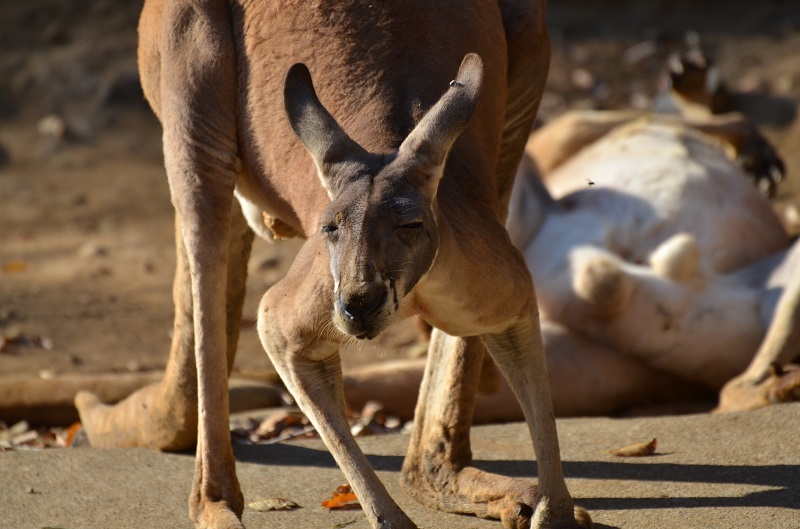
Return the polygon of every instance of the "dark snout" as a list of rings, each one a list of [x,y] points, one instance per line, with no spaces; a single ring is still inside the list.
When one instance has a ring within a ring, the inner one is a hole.
[[[376,285],[376,286],[353,293],[341,295],[337,301],[337,309],[347,323],[347,327],[352,330],[354,335],[359,338],[373,338],[381,329],[376,329],[372,321],[386,302],[388,294],[386,289]]]

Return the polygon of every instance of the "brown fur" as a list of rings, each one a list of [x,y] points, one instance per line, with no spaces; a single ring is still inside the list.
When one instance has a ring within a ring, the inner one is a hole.
[[[513,177],[542,93],[549,55],[543,3],[525,3],[321,2],[254,3],[217,0],[147,0],[141,19],[139,59],[145,93],[164,128],[165,163],[179,226],[180,265],[176,277],[176,335],[166,379],[110,409],[84,393],[76,399],[91,442],[100,445],[151,445],[170,450],[190,443],[198,417],[196,471],[189,509],[196,526],[218,529],[241,528],[242,498],[235,475],[228,425],[227,375],[233,357],[249,239],[234,194],[251,229],[269,239],[296,232],[308,238],[286,277],[264,296],[259,311],[259,333],[273,364],[330,449],[357,494],[371,527],[414,527],[381,485],[355,442],[345,421],[338,344],[347,339],[373,337],[395,319],[418,314],[437,328],[403,477],[407,492],[420,500],[443,509],[501,518],[505,527],[570,527],[591,525],[586,511],[575,510],[563,479],[532,284],[525,263],[503,229]],[[468,424],[482,358],[479,336],[521,400],[530,427],[539,468],[539,487],[484,473],[469,466]],[[427,464],[433,446],[439,466]],[[132,434],[144,423],[144,435]]]

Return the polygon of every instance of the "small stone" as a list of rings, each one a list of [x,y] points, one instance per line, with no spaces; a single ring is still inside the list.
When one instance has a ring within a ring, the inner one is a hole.
[[[596,81],[594,75],[586,69],[582,68],[576,68],[571,72],[570,79],[573,85],[577,88],[583,90],[591,90],[595,84]]]
[[[107,255],[108,252],[106,248],[96,243],[92,242],[89,242],[82,245],[78,250],[78,254],[80,257],[87,258],[103,256]]]
[[[67,125],[65,120],[61,117],[55,114],[51,114],[40,119],[37,125],[37,131],[43,136],[61,140],[66,136],[67,130]]]

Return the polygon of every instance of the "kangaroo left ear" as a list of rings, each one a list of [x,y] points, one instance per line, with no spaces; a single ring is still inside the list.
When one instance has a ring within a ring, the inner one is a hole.
[[[328,194],[332,199],[336,187],[337,165],[367,158],[368,154],[362,147],[349,137],[333,117],[321,103],[316,94],[308,68],[303,63],[297,63],[291,67],[287,73],[284,88],[284,106],[292,129],[311,155],[317,167],[319,176]]]
[[[483,76],[483,64],[481,59],[476,53],[470,53],[464,57],[455,80],[450,82],[450,87],[423,118],[399,147],[398,158],[404,158],[436,178],[437,184],[442,175],[443,170],[450,148],[465,128],[474,111],[481,91]]]

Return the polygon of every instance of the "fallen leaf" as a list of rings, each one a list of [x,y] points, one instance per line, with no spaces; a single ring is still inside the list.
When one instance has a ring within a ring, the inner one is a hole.
[[[36,444],[39,440],[39,433],[35,430],[31,430],[24,433],[18,435],[13,438],[12,441],[13,444],[18,446],[22,445],[27,446],[32,446]]]
[[[76,435],[81,427],[81,422],[74,422],[66,431],[66,435],[64,443],[65,447],[71,447],[74,441]]]
[[[358,501],[356,495],[351,490],[350,485],[338,486],[330,500],[322,501],[322,506],[331,509],[351,507],[358,505]]]
[[[272,414],[260,423],[253,433],[260,438],[271,438],[279,436],[284,430],[290,427],[303,426],[308,423],[304,416],[301,412],[293,411],[281,410]]]
[[[300,507],[298,504],[290,500],[282,498],[265,498],[267,499],[258,500],[247,504],[247,507],[259,512],[263,512],[277,510],[292,510]]]
[[[0,430],[0,439],[6,440],[10,440],[15,437],[25,433],[31,429],[29,423],[23,420],[16,423],[10,427]]]
[[[351,426],[351,432],[354,437],[360,437],[373,435],[376,433],[374,429],[369,426],[359,422]]]
[[[639,443],[615,449],[610,451],[611,454],[621,457],[638,457],[651,455],[655,453],[657,446],[657,441],[654,437],[651,442]]]
[[[16,435],[23,433],[31,429],[30,425],[27,421],[23,420],[16,423],[9,428],[9,432],[10,432]]]
[[[387,413],[383,405],[376,401],[368,401],[364,406],[361,412],[361,421],[366,425],[378,425],[382,426],[385,425],[387,417]]]
[[[45,430],[39,432],[39,436],[38,441],[44,446],[49,447],[54,446],[58,442],[58,438],[55,432],[51,430]]]
[[[2,271],[7,274],[11,274],[23,272],[27,269],[27,262],[15,260],[4,263],[2,267]]]

